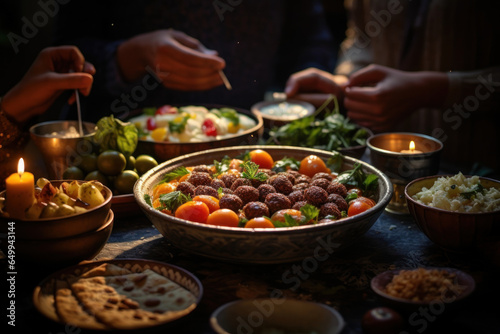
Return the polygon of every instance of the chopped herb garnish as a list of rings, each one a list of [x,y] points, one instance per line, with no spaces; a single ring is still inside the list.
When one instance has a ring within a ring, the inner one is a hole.
[[[471,199],[478,193],[482,193],[484,192],[484,188],[479,182],[477,185],[476,183],[470,191],[460,193],[461,196],[467,199]]]
[[[144,199],[148,205],[152,207],[152,203],[151,198],[149,194],[145,194],[144,197]]]
[[[190,119],[190,115],[188,114],[187,114],[182,117],[175,118],[177,119],[168,123],[170,124],[168,124],[170,132],[175,133],[182,133],[184,130],[188,120]]]
[[[215,174],[214,176],[217,176],[226,172],[230,169],[229,166],[230,166],[231,158],[227,157],[229,156],[224,156],[220,162],[214,160]]]
[[[340,173],[336,180],[341,183],[345,185],[349,185],[355,187],[357,187],[365,191],[374,190],[377,185],[378,176],[374,174],[367,174],[362,170],[362,166],[360,163],[356,163],[353,169],[344,171],[345,172]]]
[[[309,223],[307,222],[313,221],[313,223],[317,223],[320,210],[316,207],[315,206],[310,204],[306,204],[300,208],[300,211],[304,217],[303,218],[302,224]]]

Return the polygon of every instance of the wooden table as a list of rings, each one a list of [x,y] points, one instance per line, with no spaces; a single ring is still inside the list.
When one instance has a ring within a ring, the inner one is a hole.
[[[239,265],[221,262],[187,254],[173,247],[164,239],[141,212],[134,215],[117,215],[111,237],[96,259],[115,258],[136,258],[160,260],[185,268],[195,274],[201,281],[204,287],[204,294],[201,303],[194,312],[169,328],[158,330],[163,333],[212,333],[208,320],[211,313],[220,305],[241,298],[268,297],[273,289],[280,289],[286,297],[325,303],[337,309],[347,322],[342,334],[361,333],[361,316],[371,308],[383,304],[371,290],[369,284],[372,277],[385,270],[401,268],[414,268],[420,266],[441,266],[458,268],[467,272],[475,278],[477,285],[475,293],[457,309],[441,314],[439,310],[422,310],[421,314],[413,315],[409,333],[500,333],[498,307],[488,307],[487,302],[496,304],[500,295],[498,280],[499,269],[486,262],[471,256],[446,253],[432,243],[417,227],[410,216],[398,216],[384,212],[368,232],[347,248],[333,253],[329,258],[313,267],[300,262],[275,265]],[[50,268],[30,268],[19,266],[16,279],[16,329],[23,333],[81,333],[80,329],[68,328],[52,323],[40,315],[32,305],[31,297],[34,288],[39,281],[55,270]],[[2,303],[8,287],[2,287]],[[7,323],[4,316],[2,325]],[[3,273],[7,271],[4,263]]]

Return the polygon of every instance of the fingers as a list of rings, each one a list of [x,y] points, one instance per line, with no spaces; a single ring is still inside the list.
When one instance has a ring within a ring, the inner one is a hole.
[[[369,86],[373,85],[383,79],[387,74],[387,68],[377,65],[370,65],[363,68],[353,73],[349,78],[349,82],[347,83],[347,87],[358,86]]]
[[[338,95],[340,92],[340,87],[335,82],[332,75],[327,72],[311,68],[291,75],[286,84],[285,89],[285,93],[290,97],[295,95],[300,92],[319,92]]]
[[[63,74],[57,73],[52,72],[47,74],[46,79],[47,84],[55,91],[69,90],[74,89],[78,89],[83,95],[88,96],[90,93],[93,81],[92,75],[85,73],[67,73]]]
[[[380,91],[378,87],[358,86],[352,87],[345,87],[344,93],[345,99],[361,101],[362,102],[373,102],[377,100],[379,96]]]
[[[173,72],[161,72],[157,73],[158,77],[162,80],[162,84],[166,87],[172,89],[186,91],[199,91],[206,90],[214,88],[223,84],[223,82],[218,72],[214,74],[206,76],[193,78],[195,77],[186,76]]]

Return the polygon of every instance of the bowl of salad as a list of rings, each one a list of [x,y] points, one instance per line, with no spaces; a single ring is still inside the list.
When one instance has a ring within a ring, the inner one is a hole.
[[[238,108],[216,105],[190,105],[178,106],[164,105],[162,106],[142,109],[138,115],[129,119],[139,130],[139,138],[136,150],[137,154],[144,154],[151,155],[159,161],[164,161],[187,154],[207,149],[230,146],[257,144],[263,132],[263,120],[259,114]]]
[[[391,199],[393,190],[389,178],[374,167],[362,161],[336,153],[306,148],[282,146],[249,145],[214,149],[193,153],[164,162],[143,175],[134,185],[134,195],[141,209],[160,232],[172,245],[190,253],[219,260],[237,263],[254,263],[265,264],[290,262],[317,256],[326,259],[339,249],[351,244],[372,226]]]

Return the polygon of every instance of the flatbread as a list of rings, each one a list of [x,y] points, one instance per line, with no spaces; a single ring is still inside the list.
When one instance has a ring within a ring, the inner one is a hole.
[[[196,298],[191,292],[174,282],[150,269],[135,273],[117,266],[106,264],[94,268],[77,277],[70,277],[65,280],[57,280],[55,291],[55,306],[60,318],[65,322],[78,326],[95,329],[134,329],[151,326],[158,323],[177,318],[190,312],[196,305]]]

